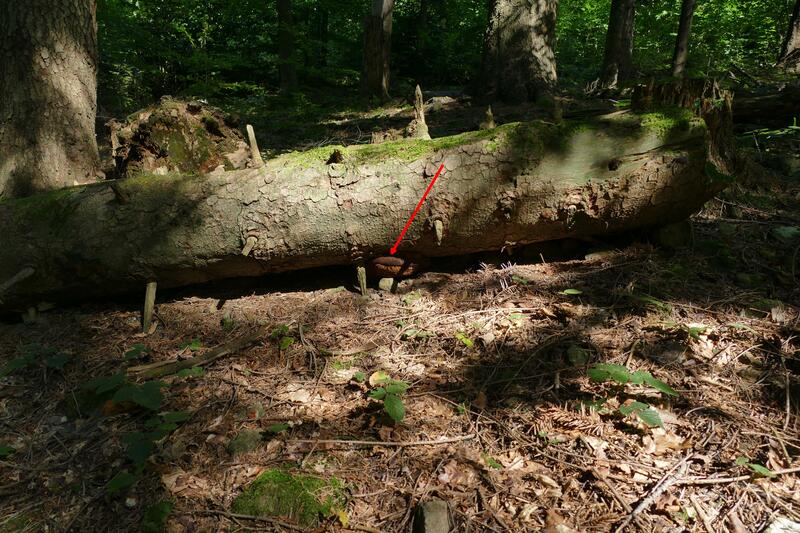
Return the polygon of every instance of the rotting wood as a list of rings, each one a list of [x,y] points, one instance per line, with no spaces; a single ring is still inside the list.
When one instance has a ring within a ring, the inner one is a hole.
[[[253,126],[249,124],[246,127],[250,147],[251,151],[251,157],[255,168],[260,168],[264,166],[264,162],[259,149]]]
[[[147,282],[142,317],[142,326],[143,332],[148,333],[150,329],[154,312],[154,307],[157,288],[157,282]]]
[[[128,374],[134,377],[144,379],[153,379],[174,374],[182,370],[207,365],[223,357],[234,354],[256,343],[265,337],[265,330],[259,330],[217,347],[202,355],[179,361],[163,361],[132,367],[127,370]]]
[[[560,238],[609,234],[644,227],[658,226],[686,218],[726,185],[736,168],[723,108],[705,121],[679,109],[652,110],[642,114],[626,111],[579,121],[517,123],[430,141],[408,140],[340,148],[344,162],[327,164],[333,146],[275,158],[260,168],[198,175],[144,176],[116,183],[129,200],[120,204],[107,184],[74,187],[25,199],[0,201],[0,227],[4,228],[4,248],[0,252],[0,279],[8,279],[29,265],[36,273],[6,289],[0,309],[19,310],[44,301],[57,302],[134,291],[144,282],[156,280],[162,289],[234,277],[254,276],[320,266],[356,264],[384,255],[414,208],[439,165],[444,164],[445,172],[400,246],[399,255],[413,253],[425,257],[439,257],[502,249]],[[242,255],[251,237],[257,241],[246,257]],[[436,221],[447,231],[440,243]]]

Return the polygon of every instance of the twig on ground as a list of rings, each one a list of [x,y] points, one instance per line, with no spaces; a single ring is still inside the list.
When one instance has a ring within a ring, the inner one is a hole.
[[[149,379],[161,377],[176,373],[182,370],[191,368],[197,366],[203,366],[208,364],[228,355],[234,354],[256,343],[263,338],[264,333],[261,329],[255,332],[213,349],[205,354],[180,361],[176,361],[160,362],[132,367],[128,369],[128,374],[138,377]]]
[[[306,529],[302,527],[277,519],[269,517],[233,513],[222,510],[210,509],[205,509],[201,510],[197,510],[189,511],[190,514],[215,515],[222,516],[232,519],[248,520],[264,522],[270,523],[288,529],[295,531],[306,531]]]
[[[734,477],[712,478],[685,478],[676,480],[677,485],[706,485],[731,483],[751,480],[755,478],[757,474],[750,474]],[[772,473],[777,476],[800,472],[800,466],[796,467],[778,470],[773,470]]]
[[[622,521],[615,531],[618,533],[622,531],[635,519],[637,515],[648,508],[665,491],[672,485],[676,483],[677,479],[672,475],[681,467],[694,455],[690,453],[671,467],[663,477],[655,485],[648,496],[643,499]]]
[[[351,446],[357,446],[361,445],[370,446],[399,447],[405,447],[422,446],[446,444],[474,439],[475,435],[462,435],[462,436],[447,438],[436,440],[410,441],[378,441],[356,440],[318,439],[318,440],[308,439],[291,440],[287,442],[294,443],[328,444],[339,444]]]

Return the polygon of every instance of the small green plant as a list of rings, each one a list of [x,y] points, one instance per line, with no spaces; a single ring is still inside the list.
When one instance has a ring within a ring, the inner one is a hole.
[[[741,456],[736,459],[735,463],[739,466],[744,466],[760,476],[765,477],[774,477],[776,474],[766,467],[760,464],[756,463],[751,463],[749,457]]]
[[[0,378],[6,377],[12,373],[35,365],[40,364],[47,368],[62,371],[64,367],[70,358],[67,354],[60,352],[54,348],[41,345],[37,343],[22,345],[20,349],[21,355],[11,360],[2,367],[0,367]]]
[[[599,383],[605,383],[610,382],[617,385],[617,390],[628,384],[649,386],[668,396],[678,396],[677,392],[665,383],[655,378],[648,371],[630,371],[626,366],[608,363],[599,363],[586,370],[590,380]],[[618,412],[624,417],[633,415],[649,426],[654,427],[663,427],[663,423],[657,411],[649,404],[639,401],[624,403],[618,408]],[[598,411],[604,408],[608,398],[583,403],[591,408]],[[623,392],[619,389],[618,394]]]
[[[384,411],[397,423],[401,422],[405,416],[405,406],[401,397],[411,385],[407,382],[393,379],[388,375],[382,372],[376,372],[370,378],[369,382],[371,386],[375,387],[369,394],[370,398],[374,399],[383,403]]]
[[[202,344],[200,340],[195,338],[190,341],[185,342],[179,347],[183,350],[187,350],[193,352],[200,350],[202,348]]]
[[[270,340],[277,341],[280,350],[283,351],[287,349],[295,343],[296,339],[292,336],[289,335],[290,330],[288,325],[282,324],[272,330],[269,336]]]
[[[473,348],[474,346],[474,341],[469,338],[465,333],[459,331],[455,335],[456,339],[460,341],[462,343],[468,348]]]
[[[125,352],[123,357],[125,361],[140,359],[149,355],[151,351],[148,347],[141,343],[137,343],[132,346],[129,350]]]

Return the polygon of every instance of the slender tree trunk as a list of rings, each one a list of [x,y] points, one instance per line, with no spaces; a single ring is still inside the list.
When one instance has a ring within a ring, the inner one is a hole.
[[[98,60],[95,0],[9,0],[0,4],[0,133],[0,198],[25,196],[38,192],[95,180],[100,165],[95,135],[96,99],[96,83]]]
[[[323,5],[316,8],[316,38],[318,46],[318,52],[316,60],[316,65],[322,67],[327,66],[327,61],[329,37],[329,12]]]
[[[800,74],[800,0],[797,0],[794,7],[789,27],[781,49],[777,64],[788,71],[793,73]]]
[[[684,74],[688,56],[688,45],[694,13],[696,5],[696,0],[683,0],[675,49],[674,51],[672,67],[672,75],[675,77],[680,77]]]
[[[511,102],[531,101],[552,93],[557,83],[556,62],[554,52],[558,0],[494,0],[490,5],[490,18],[487,30],[483,62],[482,82],[484,95],[490,99],[499,99]]]
[[[378,97],[384,100],[389,99],[390,73],[390,59],[392,24],[392,14],[394,6],[394,0],[373,0],[371,10],[365,21],[364,55],[362,81],[362,88],[365,94]]]
[[[632,59],[635,11],[635,0],[612,0],[603,64],[599,85],[600,89],[610,89],[617,88],[623,82],[629,78],[633,70]]]
[[[294,30],[292,16],[292,0],[277,0],[278,22],[278,41],[279,63],[279,72],[281,89],[285,91],[293,91],[297,84],[295,56]]]

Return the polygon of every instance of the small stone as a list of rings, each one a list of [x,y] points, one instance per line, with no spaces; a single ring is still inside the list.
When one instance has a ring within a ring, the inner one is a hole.
[[[448,506],[445,501],[438,499],[431,499],[420,504],[416,510],[413,526],[413,533],[448,533],[450,530],[450,523]]]
[[[389,292],[393,292],[396,287],[396,282],[394,278],[381,278],[379,281],[378,286],[381,291]]]
[[[127,497],[125,501],[125,506],[130,509],[131,509],[135,508],[138,504],[137,498],[133,497]]]

